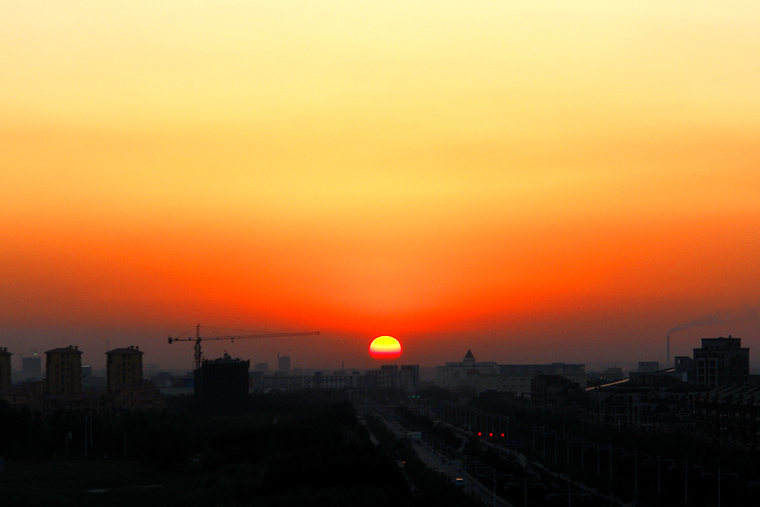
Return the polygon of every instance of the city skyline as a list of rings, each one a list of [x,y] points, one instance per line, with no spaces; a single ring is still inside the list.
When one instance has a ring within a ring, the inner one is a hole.
[[[226,1],[210,4],[162,0],[151,4],[79,2],[73,5],[11,1],[0,6],[9,28],[1,33],[0,145],[5,176],[0,202],[0,264],[0,344],[17,356],[73,344],[101,362],[108,347],[139,346],[153,362],[183,369],[192,366],[192,346],[167,344],[166,339],[200,324],[262,332],[321,331],[318,338],[203,345],[211,359],[224,353],[269,363],[277,352],[294,357],[294,364],[372,366],[366,347],[377,335],[397,336],[404,348],[399,362],[434,366],[460,357],[469,347],[480,357],[508,363],[664,361],[668,332],[671,355],[688,355],[701,337],[737,335],[752,350],[760,342],[760,204],[758,71],[755,65],[760,7],[753,3],[564,2],[544,0],[526,5],[450,2],[292,2],[285,5]]]
[[[466,355],[463,351],[459,356],[444,357],[437,363],[431,358],[441,356],[426,355],[421,363],[404,354],[393,359],[383,358],[372,358],[366,361],[348,363],[338,357],[326,358],[320,363],[314,361],[313,356],[294,356],[274,352],[271,357],[260,355],[250,356],[251,351],[249,347],[234,347],[235,341],[231,339],[224,341],[213,341],[203,342],[203,361],[219,359],[228,355],[234,359],[246,360],[251,363],[250,371],[258,370],[262,364],[266,364],[270,373],[277,371],[281,359],[286,358],[291,370],[296,371],[304,370],[308,371],[321,370],[328,371],[377,369],[389,364],[416,364],[426,370],[431,370],[449,362],[457,362]],[[657,363],[660,369],[673,368],[675,356],[692,357],[692,353],[698,349],[701,341],[706,339],[731,338],[732,335],[716,336],[707,337],[705,335],[692,343],[680,346],[675,353],[670,352],[670,361],[665,360],[666,349],[662,349],[663,355],[658,358],[633,357],[622,360],[609,359],[587,360],[581,354],[551,360],[538,360],[519,359],[498,354],[494,356],[482,355],[478,349],[476,356],[478,360],[496,364],[527,365],[532,364],[584,364],[588,372],[598,372],[610,368],[621,368],[625,372],[637,370],[645,362]],[[172,357],[168,363],[159,363],[148,351],[145,363],[154,374],[158,371],[180,371],[191,372],[195,368],[191,345],[180,346],[179,350],[189,352],[189,356]],[[38,357],[44,375],[45,356],[48,350],[23,353],[7,350],[12,356],[11,363],[14,373],[13,382],[23,382],[22,367],[22,358]],[[53,350],[71,346],[79,349],[82,354],[82,364],[92,367],[94,371],[105,371],[105,358],[109,352],[101,352],[83,350],[74,343],[52,348]],[[749,355],[749,364],[754,375],[760,373],[760,358]],[[111,351],[134,347],[132,345],[120,346],[107,349]],[[466,348],[467,355],[472,354],[472,349]],[[732,336],[736,339],[742,340],[741,337]],[[244,338],[236,343],[245,342]],[[748,345],[744,339],[744,346]],[[667,341],[663,345],[667,347]]]

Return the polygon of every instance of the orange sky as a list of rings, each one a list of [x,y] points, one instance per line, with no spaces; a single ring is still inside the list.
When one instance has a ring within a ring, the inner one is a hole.
[[[719,311],[724,324],[681,330],[671,344],[675,354],[688,354],[702,336],[734,334],[753,347],[759,340],[760,260],[760,97],[757,93],[760,7],[754,2],[527,2],[348,2],[183,2],[160,0],[152,3],[79,1],[71,3],[6,1],[0,7],[6,28],[0,34],[0,158],[4,183],[0,187],[0,343],[16,355],[74,343],[86,352],[85,361],[102,366],[105,346],[141,345],[147,361],[185,368],[191,364],[191,349],[166,343],[166,336],[203,324],[256,331],[321,330],[320,338],[236,345],[230,351],[255,362],[273,362],[276,351],[292,354],[295,366],[370,366],[366,348],[373,337],[392,333],[404,344],[404,361],[429,365],[460,359],[470,347],[478,359],[508,362],[664,360],[664,335],[672,327]]]

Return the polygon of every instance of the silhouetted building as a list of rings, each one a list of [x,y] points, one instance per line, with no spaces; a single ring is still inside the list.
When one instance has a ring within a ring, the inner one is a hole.
[[[332,371],[334,372],[315,371],[313,375],[303,377],[302,387],[305,389],[348,389],[364,387],[364,376],[359,370],[348,371],[344,370]]]
[[[693,423],[694,406],[698,395],[707,389],[703,386],[683,383],[676,377],[667,372],[649,373],[632,373],[630,380],[587,389],[591,399],[589,417],[592,422],[628,428],[669,431],[690,427]]]
[[[107,358],[107,389],[110,393],[119,388],[132,388],[142,386],[143,380],[143,371],[142,358],[143,352],[139,350],[139,347],[131,346],[129,347],[116,349],[106,352]]]
[[[254,371],[261,372],[265,372],[269,370],[268,363],[262,362],[260,363],[256,363],[254,366]]]
[[[76,346],[67,346],[69,347],[53,349],[46,352],[46,394],[55,395],[68,395],[81,393],[82,389],[82,364],[81,359],[82,353]]]
[[[469,349],[461,362],[448,362],[443,366],[438,366],[436,384],[447,389],[479,392],[492,390],[511,393],[516,396],[529,398],[531,394],[531,380],[538,375],[560,375],[580,385],[585,385],[586,379],[585,365],[560,363],[544,364],[498,364],[494,362],[478,362]]]
[[[684,382],[688,381],[691,382],[693,375],[693,359],[688,356],[674,356],[674,372],[675,376]]]
[[[567,379],[579,386],[585,386],[587,376],[585,370],[585,365],[581,364],[552,363],[548,364],[508,364],[500,365],[499,375],[492,375],[484,376],[481,382],[480,390],[494,390],[511,393],[517,396],[532,397],[532,380],[538,376],[559,376]]]
[[[204,361],[200,370],[196,370],[195,387],[195,399],[198,406],[204,410],[214,412],[239,412],[243,410],[248,396],[249,375],[248,371],[250,362],[231,358],[227,353],[221,358],[210,361]]]
[[[11,385],[11,353],[4,347],[0,347],[0,393],[6,391]]]
[[[22,373],[24,380],[28,382],[33,381],[38,381],[42,379],[41,357],[35,354],[36,355],[29,357],[22,357]]]
[[[290,356],[280,356],[278,359],[278,371],[285,372],[289,372],[291,368],[291,360]]]
[[[590,398],[580,386],[577,382],[573,382],[568,378],[558,375],[546,375],[540,374],[531,378],[531,403],[534,407],[551,408],[567,412],[576,412],[589,407]]]
[[[653,373],[659,371],[659,361],[639,361],[637,371],[640,373]]]
[[[165,400],[161,394],[159,389],[152,381],[143,379],[143,364],[142,357],[144,353],[135,346],[130,346],[125,348],[114,349],[107,352],[106,389],[109,403],[115,408],[127,410],[138,409],[165,409]]]
[[[300,375],[292,375],[287,372],[276,371],[266,376],[263,372],[255,372],[251,377],[251,387],[253,391],[274,392],[294,392],[312,388],[322,388],[321,378],[318,378],[318,371],[312,377]]]
[[[378,370],[366,370],[364,374],[364,386],[369,389],[381,389],[390,388],[399,389],[409,393],[415,393],[419,384],[419,365],[393,365],[382,365]]]
[[[102,413],[118,410],[145,409],[165,409],[165,400],[156,387],[149,381],[142,381],[141,353],[136,354],[137,359],[132,358],[128,359],[116,358],[117,354],[111,354],[120,366],[114,369],[114,365],[109,363],[109,372],[113,378],[125,379],[127,383],[107,390],[102,388],[93,388],[83,391],[83,381],[87,381],[87,375],[91,370],[90,366],[84,367],[81,363],[82,352],[77,347],[71,346],[46,351],[46,380],[16,385],[1,394],[0,398],[14,405],[26,405],[46,413],[51,413],[59,409],[89,413]],[[116,350],[127,351],[124,355],[135,355],[135,347]],[[115,375],[115,370],[123,371],[124,375]]]
[[[397,387],[396,385],[396,373],[398,369],[398,365],[382,365],[379,369],[365,370],[365,387],[369,389],[385,389]]]
[[[477,362],[471,351],[469,349],[461,362],[448,362],[443,366],[437,366],[437,378],[436,383],[440,386],[447,389],[478,389],[481,375],[492,374],[498,374],[500,371],[499,365],[494,362]]]
[[[732,338],[729,334],[729,338],[702,338],[702,347],[694,349],[693,358],[695,375],[693,381],[710,388],[733,384],[747,383],[749,379],[749,348],[741,348],[741,338]]]
[[[419,365],[401,365],[399,372],[399,387],[407,393],[413,393],[418,390],[419,382]]]

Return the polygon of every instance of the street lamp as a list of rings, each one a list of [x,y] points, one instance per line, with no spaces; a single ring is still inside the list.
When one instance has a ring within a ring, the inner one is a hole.
[[[638,497],[638,454],[639,456],[638,449],[632,452],[622,453],[621,457],[634,457],[634,479],[635,477],[633,497],[634,498],[633,505],[635,507],[636,501]]]
[[[658,498],[661,494],[661,465],[663,464],[673,462],[669,459],[664,459],[659,455],[657,455],[657,459],[655,460],[651,458],[644,461],[643,463],[648,464],[652,464],[657,463],[657,484]]]
[[[717,471],[709,472],[704,472],[700,475],[703,477],[707,476],[714,477],[718,480],[718,507],[722,506],[721,505],[721,483],[723,479],[731,477],[738,477],[738,474],[724,470],[718,467]]]
[[[481,476],[490,475],[492,471],[494,475],[494,491],[493,495],[494,507],[496,503],[495,486],[495,468],[488,466],[478,468],[478,461],[475,462],[476,467],[476,471],[475,475],[477,481]]]
[[[546,435],[547,429],[543,426],[539,426],[535,428],[542,430],[541,431],[542,435],[542,456],[545,461],[546,458]]]
[[[575,437],[571,438],[572,442],[573,443],[580,443],[581,465],[581,469],[585,471],[585,460],[584,439],[581,437],[578,438]]]
[[[519,482],[514,482],[505,484],[505,488],[512,486],[524,486],[524,507],[528,507],[528,490],[534,487],[541,487],[546,490],[546,484],[538,482],[533,482],[529,483],[527,475],[525,475],[524,480],[524,484],[520,484]]]
[[[557,458],[557,434],[556,430],[551,429],[547,429],[546,432],[552,435],[554,444],[554,461],[556,464]]]
[[[598,442],[592,443],[594,442],[590,442],[586,444],[586,447],[591,448],[596,450],[597,454],[597,461],[596,459],[597,467],[597,475],[600,475],[600,448],[602,447],[600,443]]]
[[[573,493],[571,489],[571,485],[568,481],[567,495],[563,494],[555,493],[549,494],[548,497],[552,497],[567,498],[568,502],[568,507],[571,507],[572,503],[572,500],[582,498],[594,498],[591,494],[581,491],[577,493]]]
[[[497,503],[496,488],[496,479],[499,478],[506,478],[511,477],[511,474],[501,473],[497,474],[496,469],[492,467],[493,473],[493,503],[494,507],[496,507]]]
[[[681,464],[674,464],[670,466],[670,469],[675,469],[684,471],[685,476],[684,499],[684,504],[688,504],[688,477],[689,471],[694,470],[703,470],[703,466],[693,465],[689,465],[687,459]]]

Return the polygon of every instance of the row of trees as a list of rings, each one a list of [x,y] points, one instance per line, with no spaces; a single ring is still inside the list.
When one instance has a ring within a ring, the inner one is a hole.
[[[456,500],[457,491],[446,493],[446,484],[411,456],[405,456],[417,490],[413,492],[396,462],[396,448],[386,440],[387,447],[373,445],[366,427],[360,423],[352,405],[331,393],[309,393],[252,397],[246,414],[221,416],[195,413],[188,400],[170,400],[168,411],[124,413],[94,416],[62,411],[46,416],[0,403],[0,456],[5,457],[5,469],[0,475],[0,502],[4,506],[132,506],[193,507],[219,506],[312,507],[343,505],[378,507],[392,505],[401,507],[470,505]]]

